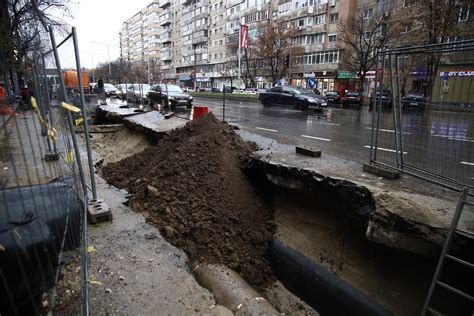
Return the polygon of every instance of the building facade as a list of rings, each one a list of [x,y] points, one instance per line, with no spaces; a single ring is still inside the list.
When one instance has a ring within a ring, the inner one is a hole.
[[[159,75],[158,66],[160,63],[160,51],[161,47],[160,38],[161,28],[159,23],[159,19],[161,11],[158,0],[155,0],[123,23],[119,34],[120,42],[120,58],[132,64],[132,66],[144,68],[150,81],[158,80]]]

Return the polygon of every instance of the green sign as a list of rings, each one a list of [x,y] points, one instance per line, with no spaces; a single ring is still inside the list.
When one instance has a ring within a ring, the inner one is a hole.
[[[350,79],[355,78],[357,77],[355,72],[341,71],[340,70],[337,74],[337,78],[342,79]]]

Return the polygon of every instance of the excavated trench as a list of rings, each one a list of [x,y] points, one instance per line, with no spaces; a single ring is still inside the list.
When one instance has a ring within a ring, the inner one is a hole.
[[[367,226],[375,211],[375,202],[369,189],[346,181],[329,178],[304,170],[275,165],[252,154],[255,146],[242,141],[230,126],[220,122],[210,114],[201,119],[156,139],[153,146],[147,147],[128,129],[120,131],[121,136],[109,143],[106,138],[94,142],[95,149],[105,153],[129,143],[126,133],[130,133],[142,152],[119,161],[120,155],[106,162],[101,171],[107,180],[117,187],[126,189],[131,195],[129,206],[144,215],[147,221],[158,227],[168,241],[186,251],[194,267],[202,263],[222,264],[236,271],[253,287],[273,303],[269,289],[279,280],[286,288],[320,313],[332,315],[381,315],[385,314],[414,315],[420,312],[437,260],[413,254],[373,243],[366,239]],[[460,314],[464,313],[466,307],[458,304]]]

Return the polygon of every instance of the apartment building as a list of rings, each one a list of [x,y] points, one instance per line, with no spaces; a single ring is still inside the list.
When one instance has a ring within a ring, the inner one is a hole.
[[[148,73],[150,69],[149,64],[159,64],[161,46],[160,37],[161,27],[159,23],[159,18],[161,10],[158,0],[154,0],[148,5],[123,23],[119,34],[120,40],[120,58],[135,65],[147,65],[146,69]],[[149,77],[156,74],[149,73]]]
[[[303,48],[303,53],[291,57],[291,64],[288,81],[293,85],[308,86],[308,78],[314,78],[316,82],[316,88],[323,93],[327,91],[353,89],[356,83],[351,74],[344,70],[342,61],[344,45],[338,38],[338,23],[349,18],[353,13],[356,4],[355,0],[338,1],[334,0],[293,0],[289,1],[280,1],[278,7],[274,9],[272,16],[276,18],[277,23],[283,23],[288,27],[296,30],[294,37],[294,45]]]

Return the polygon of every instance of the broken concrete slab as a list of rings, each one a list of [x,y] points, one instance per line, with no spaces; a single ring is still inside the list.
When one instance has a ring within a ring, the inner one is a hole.
[[[310,146],[301,145],[297,145],[295,148],[296,153],[312,157],[320,157],[321,155],[321,150]]]
[[[397,171],[379,166],[365,163],[367,164],[363,164],[363,171],[382,177],[388,179],[396,179],[400,178],[400,173]]]
[[[263,165],[268,180],[276,185],[296,190],[310,191],[315,188],[328,190],[327,192],[342,192],[347,198],[337,199],[340,204],[348,211],[347,215],[353,216],[360,228],[365,226],[365,232],[367,239],[393,248],[400,249],[427,256],[433,256],[437,255],[444,239],[456,206],[458,194],[450,192],[417,179],[406,177],[396,180],[387,180],[360,173],[361,167],[358,163],[333,156],[326,155],[317,160],[296,154],[293,146],[276,143],[274,140],[241,130],[238,134],[246,140],[253,141],[261,148],[257,153],[256,161]],[[474,213],[466,212],[460,222],[460,228],[470,231],[474,230]]]
[[[150,131],[157,133],[165,133],[178,128],[182,127],[189,121],[184,119],[174,116],[166,118],[165,116],[157,111],[148,112],[125,118],[124,121],[125,124],[133,129],[137,130]]]

